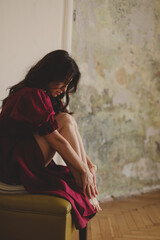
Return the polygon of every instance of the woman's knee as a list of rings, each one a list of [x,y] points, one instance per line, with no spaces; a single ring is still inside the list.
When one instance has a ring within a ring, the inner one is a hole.
[[[63,127],[67,126],[76,127],[76,122],[74,118],[71,114],[65,113],[60,113],[56,115],[55,118],[58,123],[60,129]]]

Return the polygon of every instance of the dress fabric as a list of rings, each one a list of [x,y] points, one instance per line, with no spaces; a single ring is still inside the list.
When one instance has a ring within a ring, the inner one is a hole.
[[[86,196],[82,190],[76,186],[75,181],[68,167],[64,166],[56,165],[54,161],[52,160],[49,165],[45,167],[43,155],[40,148],[33,135],[33,132],[37,131],[41,135],[45,135],[51,133],[59,127],[54,117],[55,113],[52,106],[49,96],[44,91],[40,89],[24,87],[11,95],[0,113],[0,181],[9,184],[23,185],[28,193],[43,194],[49,194],[61,197],[67,199],[72,205],[72,212],[73,220],[77,229],[81,229],[85,227],[88,221],[95,215],[95,211],[89,202]]]

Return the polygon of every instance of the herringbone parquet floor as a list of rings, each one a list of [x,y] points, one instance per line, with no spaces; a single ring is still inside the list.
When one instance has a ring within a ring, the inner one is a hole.
[[[151,193],[146,193],[139,196],[129,197],[131,198],[118,199],[108,202],[101,204],[103,211],[99,213],[89,222],[88,227],[87,240],[160,240],[160,191],[156,191]]]

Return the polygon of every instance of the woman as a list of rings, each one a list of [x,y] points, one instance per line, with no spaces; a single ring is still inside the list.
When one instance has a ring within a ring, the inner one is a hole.
[[[65,198],[70,201],[73,207],[72,215],[77,228],[84,228],[88,220],[96,214],[101,209],[96,198],[97,192],[95,177],[96,169],[87,156],[85,152],[75,119],[68,113],[67,108],[69,101],[69,94],[75,92],[80,78],[80,73],[77,64],[69,55],[65,50],[57,50],[48,54],[44,57],[34,66],[29,71],[23,81],[11,87],[8,96],[3,100],[2,109],[0,116],[0,181],[10,184],[22,184],[29,193],[40,193],[56,195]],[[52,159],[56,151],[58,152],[64,160],[67,166],[62,166],[56,165]],[[62,102],[64,97],[67,103]]]

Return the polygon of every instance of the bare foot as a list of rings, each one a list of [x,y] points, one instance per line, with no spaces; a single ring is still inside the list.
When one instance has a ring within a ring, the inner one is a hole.
[[[95,197],[91,197],[93,198],[89,199],[90,202],[96,212],[98,212],[102,210],[100,206],[97,198]]]

